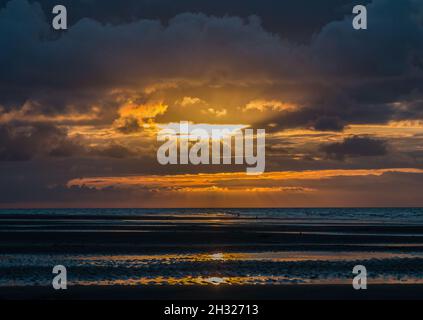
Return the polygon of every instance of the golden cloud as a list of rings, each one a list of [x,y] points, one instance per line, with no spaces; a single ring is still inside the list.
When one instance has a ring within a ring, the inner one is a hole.
[[[293,111],[299,108],[295,105],[290,103],[286,103],[279,101],[275,100],[271,100],[257,99],[259,100],[254,100],[248,103],[243,110],[246,111],[257,110],[261,112],[268,111]]]
[[[283,186],[276,186],[272,185],[275,181],[279,183],[302,180],[320,180],[338,177],[381,176],[387,173],[408,173],[423,174],[423,169],[407,168],[395,168],[391,169],[368,169],[346,170],[326,170],[292,171],[269,172],[256,176],[247,176],[245,172],[227,173],[194,174],[166,175],[123,176],[119,177],[100,177],[75,179],[71,180],[67,183],[67,187],[85,187],[99,190],[111,187],[121,189],[141,188],[149,190],[200,192],[226,192],[230,191],[249,192],[309,192],[314,190],[308,188]]]
[[[195,97],[191,97],[187,96],[182,99],[183,100],[178,100],[177,103],[182,106],[185,107],[198,104],[205,104],[205,102],[199,98]]]
[[[119,109],[119,118],[114,121],[114,126],[118,131],[126,133],[131,133],[139,131],[144,128],[148,128],[155,127],[155,123],[154,119],[156,116],[164,114],[169,106],[160,101],[141,104],[136,103],[132,101],[128,101],[122,105]]]

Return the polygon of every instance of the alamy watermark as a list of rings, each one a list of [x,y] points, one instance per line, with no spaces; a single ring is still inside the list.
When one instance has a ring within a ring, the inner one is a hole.
[[[367,30],[367,8],[363,5],[355,5],[352,12],[355,16],[353,18],[352,25],[355,30]]]
[[[227,165],[234,164],[247,166],[246,171],[247,175],[255,175],[262,174],[265,170],[265,135],[266,133],[264,129],[246,129],[225,127],[219,128],[209,128],[205,125],[191,125],[185,121],[181,121],[177,127],[167,127],[159,131],[156,141],[164,142],[159,148],[157,152],[157,160],[162,165],[185,165],[189,164],[196,165]]]
[[[52,285],[55,290],[66,290],[67,288],[67,270],[65,266],[61,265],[57,265],[53,267],[52,273],[57,275],[53,278]]]
[[[52,23],[52,27],[56,30],[67,30],[68,26],[67,23],[67,10],[66,6],[58,4],[53,7],[52,12],[55,16],[53,18]],[[352,27],[356,30],[367,30],[367,10],[366,6],[362,5],[354,5],[352,12],[355,16],[353,18]]]
[[[356,265],[353,269],[353,274],[356,275],[353,279],[353,288],[356,290],[366,290],[367,288],[367,270],[365,266],[361,265]]]
[[[67,30],[68,27],[67,22],[67,8],[63,5],[57,5],[53,7],[52,12],[55,15],[52,21],[52,27],[56,30]]]

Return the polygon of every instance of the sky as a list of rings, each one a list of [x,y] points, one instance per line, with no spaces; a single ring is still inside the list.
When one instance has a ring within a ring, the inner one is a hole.
[[[192,0],[84,0],[60,1],[68,10],[69,30],[58,31],[51,28],[52,10],[57,1],[0,0],[0,208],[55,207],[405,207],[422,206],[423,168],[423,2],[419,0],[341,0],[311,1],[230,0],[224,1]],[[243,165],[160,165],[157,160],[157,133],[161,128],[181,121],[209,127],[239,127],[266,130],[266,171],[262,175],[247,176]],[[352,8],[359,3],[368,8],[368,29],[357,31],[352,28]]]

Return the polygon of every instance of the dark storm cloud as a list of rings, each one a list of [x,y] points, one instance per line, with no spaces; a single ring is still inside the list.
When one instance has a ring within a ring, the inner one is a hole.
[[[399,110],[396,115],[399,120],[410,119],[411,118],[419,119],[423,119],[423,91],[416,91],[404,100],[399,107]]]
[[[327,0],[323,2],[307,0],[285,1],[263,0],[229,0],[223,1],[201,0],[122,0],[118,1],[112,0],[63,0],[59,2],[67,7],[70,13],[69,17],[72,25],[84,18],[90,18],[103,23],[116,24],[128,23],[141,19],[157,19],[167,24],[170,19],[179,14],[189,12],[196,13],[200,12],[208,15],[223,16],[239,16],[243,18],[253,15],[257,15],[262,19],[264,27],[271,32],[278,33],[285,38],[294,41],[309,41],[313,34],[317,33],[323,26],[332,21],[341,19],[351,12],[351,7],[356,4],[366,4],[371,0]],[[44,0],[40,2],[46,15],[51,18],[51,8],[59,3],[55,0]],[[0,7],[4,6],[10,0],[0,0]]]
[[[345,138],[343,142],[327,144],[321,146],[321,150],[330,158],[338,160],[343,160],[348,157],[362,157],[383,156],[387,154],[388,150],[386,141],[374,139],[366,137],[353,136],[351,137]]]
[[[318,131],[343,131],[343,130],[345,126],[344,122],[337,117],[333,117],[323,116],[318,118],[314,124],[314,129]]]
[[[368,30],[357,32],[351,26],[350,18],[328,24],[314,38],[310,47],[310,52],[314,65],[318,67],[321,84],[309,90],[316,95],[311,100],[309,106],[290,114],[284,114],[276,121],[282,128],[301,125],[301,119],[315,128],[327,126],[318,119],[323,116],[325,120],[339,118],[340,122],[331,124],[340,129],[340,124],[356,123],[360,124],[371,123],[385,123],[390,120],[407,119],[421,119],[422,111],[421,99],[415,101],[416,95],[420,95],[423,90],[423,70],[421,61],[423,61],[423,2],[410,0],[404,1],[374,0],[368,7]],[[406,109],[398,106],[399,102],[412,100]]]
[[[418,0],[395,1],[387,0],[374,0],[368,7],[368,31],[358,32],[351,28],[351,19],[346,19],[342,21],[333,22],[324,27],[322,31],[317,35],[312,45],[316,60],[324,70],[338,76],[345,75],[359,77],[387,77],[409,75],[414,71],[421,75],[421,66],[416,62],[421,61],[423,45],[422,39],[423,31],[421,18],[423,3]]]
[[[346,90],[341,92],[340,88],[333,88],[333,92],[326,90],[322,90],[319,97],[311,98],[312,102],[307,102],[306,105],[291,112],[286,112],[276,116],[272,121],[275,125],[271,130],[277,130],[301,127],[311,128],[320,131],[341,131],[349,124],[384,124],[399,117],[399,111],[396,110],[392,100],[385,103],[374,103],[363,101],[359,103],[350,96]],[[418,118],[418,114],[409,111],[408,115],[410,119]],[[258,127],[268,124],[264,122],[257,124]]]
[[[339,130],[351,123],[382,123],[400,118],[418,118],[422,114],[413,107],[405,113],[392,104],[407,99],[415,92],[423,91],[423,51],[422,2],[414,0],[397,1],[375,0],[369,6],[369,29],[365,31],[353,31],[350,17],[326,24],[319,33],[318,28],[310,43],[303,47],[269,32],[259,18],[220,17],[183,13],[164,22],[160,20],[138,20],[137,14],[131,17],[131,24],[103,25],[91,19],[80,19],[65,33],[58,35],[51,30],[48,19],[38,3],[29,4],[24,0],[9,1],[0,14],[0,68],[5,71],[0,74],[0,104],[7,109],[18,108],[29,100],[41,114],[81,112],[89,112],[91,105],[100,105],[109,116],[117,106],[113,96],[109,96],[110,90],[117,88],[135,90],[154,84],[217,87],[227,84],[236,84],[245,88],[252,87],[265,88],[271,79],[274,94],[287,92],[287,85],[304,96],[300,110],[284,114],[271,120],[280,127],[311,127],[324,130]],[[300,8],[309,15],[317,8],[352,8],[349,2],[339,2],[333,6],[309,3]],[[105,20],[101,7],[105,6],[104,12],[113,12],[111,2],[102,2],[98,16]],[[96,1],[83,1],[74,7],[96,7]],[[267,6],[251,2],[252,8]]]
[[[136,155],[136,153],[121,145],[119,145],[114,143],[104,147],[100,147],[94,148],[89,153],[96,156],[100,156],[113,158],[122,159],[134,156]]]
[[[85,19],[81,20],[58,38],[51,30],[38,3],[30,4],[24,0],[12,0],[0,13],[0,67],[4,72],[0,73],[0,104],[7,108],[19,108],[22,103],[28,101],[38,106],[38,112],[49,113],[56,111],[67,112],[71,105],[74,110],[85,110],[92,104],[113,105],[113,101],[107,99],[106,93],[115,88],[135,89],[160,81],[171,81],[178,78],[182,81],[231,82],[259,81],[273,73],[275,68],[281,73],[288,76],[299,71],[291,68],[294,64],[303,72],[301,57],[294,54],[296,49],[281,43],[277,37],[265,31],[257,18],[251,17],[248,21],[235,17],[220,18],[207,16],[203,14],[181,14],[171,19],[165,27],[157,20],[142,20],[119,26],[103,25],[93,20]],[[252,71],[257,79],[250,79]]]
[[[80,151],[81,147],[74,141],[68,139],[66,131],[50,124],[39,123],[28,126],[14,125],[8,124],[4,125],[0,125],[0,161],[26,161],[38,156],[66,157]]]
[[[10,162],[17,161],[28,161],[35,158],[56,158],[79,157],[99,157],[123,159],[136,156],[138,154],[124,146],[114,143],[103,146],[87,146],[77,139],[69,137],[66,130],[49,123],[13,124],[0,124],[0,161],[6,161]]]

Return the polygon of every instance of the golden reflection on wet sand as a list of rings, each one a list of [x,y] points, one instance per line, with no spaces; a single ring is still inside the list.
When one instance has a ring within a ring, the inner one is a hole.
[[[115,261],[163,261],[176,262],[180,261],[191,262],[214,261],[249,261],[253,260],[262,261],[288,262],[303,261],[328,261],[363,260],[376,258],[378,259],[401,258],[410,258],[423,257],[423,253],[406,253],[384,252],[318,252],[285,251],[283,252],[260,252],[238,253],[228,253],[218,252],[214,253],[182,254],[168,254],[146,255],[108,255],[82,256],[75,258],[79,260],[93,260],[102,261],[106,260]]]
[[[204,277],[194,277],[188,276],[179,278],[171,277],[142,278],[90,281],[76,281],[71,285],[90,286],[111,286],[115,285],[130,286],[164,286],[168,285],[183,286],[192,286],[196,285],[205,286],[236,285],[301,285],[344,284],[351,285],[351,279],[339,279],[335,278],[329,279],[317,279],[291,278],[280,276],[258,276],[222,277],[218,276]],[[406,278],[400,279],[393,277],[383,277],[383,278],[368,279],[368,284],[423,284],[423,279],[415,278]]]

